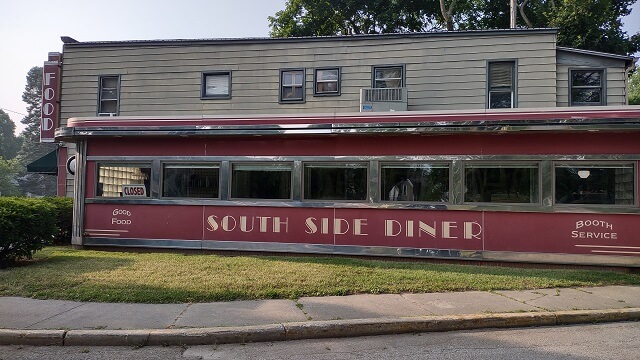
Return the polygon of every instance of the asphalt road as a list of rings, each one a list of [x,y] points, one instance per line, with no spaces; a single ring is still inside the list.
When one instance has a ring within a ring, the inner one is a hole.
[[[331,339],[210,346],[176,347],[56,347],[0,346],[0,360],[43,359],[93,360],[104,359],[134,359],[138,360],[155,359],[240,359],[313,359],[320,360],[363,359],[490,359],[495,360],[506,359],[638,359],[640,352],[640,322],[619,323],[498,330],[486,330],[382,336],[338,339]]]

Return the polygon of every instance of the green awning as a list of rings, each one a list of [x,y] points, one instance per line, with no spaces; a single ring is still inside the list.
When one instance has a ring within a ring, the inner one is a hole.
[[[58,162],[57,157],[58,150],[56,149],[27,165],[27,171],[32,173],[51,174],[57,174],[57,168]]]

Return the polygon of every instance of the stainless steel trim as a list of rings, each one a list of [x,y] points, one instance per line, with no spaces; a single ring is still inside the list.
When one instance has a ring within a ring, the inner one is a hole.
[[[82,139],[79,139],[76,145],[76,173],[74,179],[74,185],[73,212],[72,245],[79,246],[83,245],[84,213],[85,212],[86,190],[85,186],[86,182],[86,159],[87,147],[86,140]]]
[[[381,201],[381,195],[379,190],[380,186],[380,162],[376,160],[371,160],[369,166],[369,178],[368,195],[368,199],[370,203],[376,203]]]
[[[149,239],[97,238],[87,237],[84,245],[100,247],[104,246],[181,249],[235,251],[298,253],[336,255],[345,255],[422,258],[487,261],[546,263],[581,265],[640,267],[640,256],[621,256],[577,254],[541,253],[468,250],[452,249],[408,248],[365,246],[348,246],[325,244],[310,244],[232,241],[197,240]]]
[[[230,199],[230,188],[231,164],[230,166],[231,161],[227,160],[220,160],[220,182],[219,186],[220,192],[220,200],[226,200]]]
[[[292,201],[301,201],[302,197],[302,161],[298,160],[293,161],[292,174]]]
[[[161,182],[161,161],[156,159],[152,161],[151,168],[151,172],[150,187],[151,192],[150,197],[156,199],[160,197]]]
[[[292,161],[313,162],[350,162],[357,161],[362,162],[369,161],[392,162],[415,161],[437,161],[441,162],[456,161],[537,161],[552,160],[557,162],[564,161],[636,161],[640,160],[640,154],[610,154],[588,155],[562,154],[542,154],[538,155],[414,155],[408,156],[404,155],[366,156],[112,156],[88,156],[87,161],[119,161],[148,162],[158,159],[164,162],[177,161],[212,162],[230,161],[235,162],[250,161],[254,162],[265,161],[271,161],[288,162]]]

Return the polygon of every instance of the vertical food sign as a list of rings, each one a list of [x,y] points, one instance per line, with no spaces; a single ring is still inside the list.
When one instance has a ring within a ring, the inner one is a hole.
[[[61,74],[60,67],[61,53],[49,53],[48,58],[43,67],[42,92],[41,120],[40,137],[40,142],[54,142],[55,128],[59,125],[60,75]]]

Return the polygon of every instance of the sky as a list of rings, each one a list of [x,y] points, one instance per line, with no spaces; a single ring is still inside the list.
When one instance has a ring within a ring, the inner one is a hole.
[[[69,36],[79,41],[97,41],[224,38],[267,37],[269,30],[267,17],[284,8],[286,0],[114,0],[97,2],[84,0],[0,0],[0,47],[3,51],[0,69],[0,108],[8,113],[17,126],[16,133],[20,132],[24,127],[20,122],[26,112],[26,105],[21,99],[29,69],[34,66],[42,66],[49,52],[62,52],[61,36]],[[631,35],[640,30],[640,1],[633,6],[631,15],[623,19],[625,31]]]

